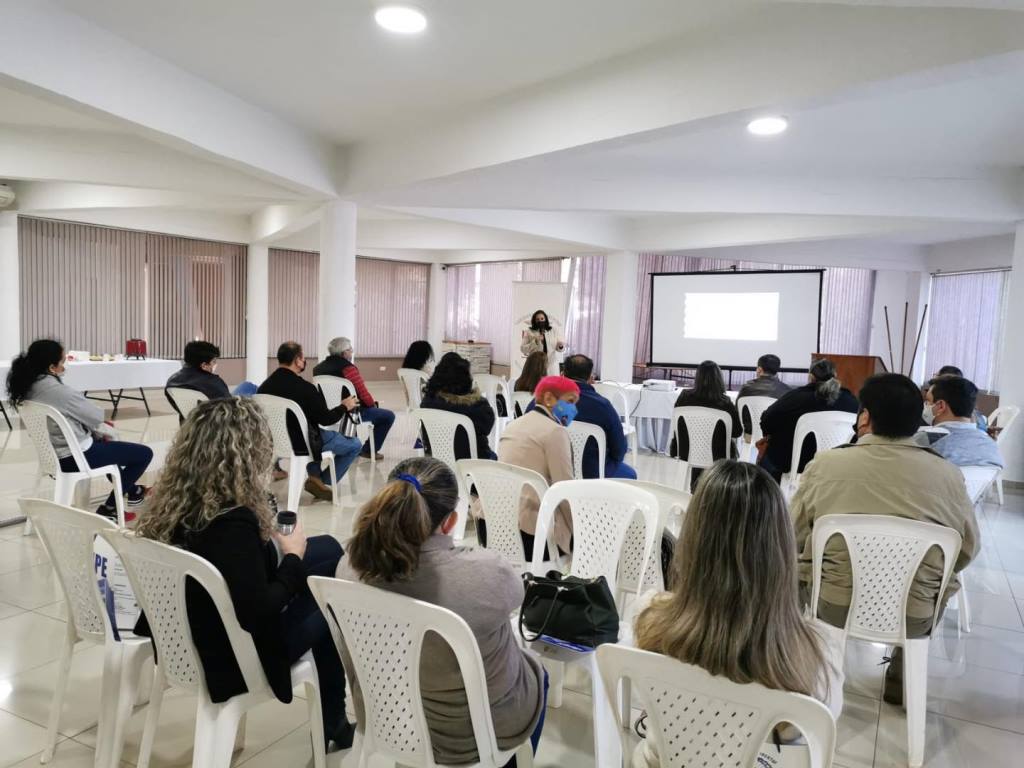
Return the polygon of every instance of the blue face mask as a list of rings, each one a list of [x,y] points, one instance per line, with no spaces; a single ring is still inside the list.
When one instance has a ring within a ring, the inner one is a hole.
[[[552,409],[552,414],[563,426],[568,427],[576,417],[578,412],[575,404],[562,400],[558,400]]]

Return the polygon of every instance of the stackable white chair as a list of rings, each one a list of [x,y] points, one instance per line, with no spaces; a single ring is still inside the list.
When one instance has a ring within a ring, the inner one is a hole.
[[[1005,441],[1011,427],[1016,421],[1020,413],[1020,407],[1009,405],[996,408],[989,416],[989,426],[1002,428],[995,438],[998,445]],[[1001,471],[996,474],[995,487],[999,504],[1004,505],[1004,495],[1002,475]]]
[[[125,526],[124,490],[121,484],[120,470],[115,464],[94,468],[89,466],[67,420],[60,412],[48,405],[26,399],[19,408],[19,414],[37,453],[39,466],[36,489],[43,476],[51,476],[55,481],[53,501],[69,507],[73,501],[78,483],[99,477],[108,478],[113,482],[118,525]],[[66,472],[60,468],[60,461],[51,441],[51,433],[59,431],[80,471]],[[26,535],[31,532],[31,520],[27,520],[23,530]]]
[[[403,388],[407,403],[407,412],[409,413],[420,406],[422,395],[422,387],[428,381],[429,377],[426,373],[419,369],[399,368],[397,374]]]
[[[272,437],[275,457],[285,458],[289,461],[287,510],[298,511],[304,481],[307,475],[306,466],[312,459],[312,451],[309,444],[307,421],[301,409],[294,401],[276,396],[256,393],[252,398],[262,410],[268,422]],[[300,455],[295,453],[287,426],[289,413],[293,416],[303,437],[306,454]],[[329,450],[322,450],[322,461],[329,462],[332,490],[332,502],[336,507],[339,503],[336,470],[333,453]]]
[[[800,730],[807,744],[810,768],[828,768],[832,765],[837,736],[834,717],[824,704],[806,695],[767,688],[757,683],[740,684],[664,655],[619,645],[602,645],[596,652],[598,666],[605,690],[613,705],[615,693],[620,684],[632,686],[648,716],[647,740],[651,740],[662,768],[687,768],[691,766],[728,766],[738,768],[759,765],[758,754],[771,740],[773,728],[781,723],[790,723]],[[628,713],[617,714],[622,731],[629,731]],[[623,736],[624,749],[632,747]]]
[[[121,763],[126,725],[135,702],[144,662],[152,656],[150,639],[123,634],[123,628],[115,635],[98,589],[94,547],[96,536],[102,531],[118,530],[113,522],[95,514],[41,499],[18,499],[21,510],[33,524],[53,565],[65,601],[66,633],[58,665],[58,674],[48,720],[46,745],[40,762],[47,763],[52,758],[57,739],[60,715],[65,697],[74,648],[77,642],[82,641],[105,646],[98,717],[96,759],[97,768],[117,768]]]
[[[620,643],[630,643],[632,622],[625,616],[620,566],[626,547],[626,537],[638,511],[643,518],[645,527],[644,549],[637,558],[641,566],[635,583],[645,584],[647,567],[660,536],[658,500],[648,491],[613,480],[573,480],[554,483],[543,497],[538,516],[531,567],[532,573],[542,573],[543,545],[553,528],[556,508],[564,501],[570,505],[573,525],[574,545],[569,575],[586,579],[604,576],[616,600],[620,617]],[[621,758],[621,745],[614,731],[614,722],[596,665],[594,653],[579,653],[536,640],[530,646],[541,655],[550,675],[549,706],[560,707],[565,663],[575,663],[587,670],[591,678],[594,733],[595,764],[599,766],[619,766]],[[629,691],[623,690],[623,708],[628,707]]]
[[[415,421],[419,423],[426,434],[431,456],[447,464],[455,474],[459,485],[459,494],[458,519],[452,536],[459,542],[464,538],[469,506],[469,489],[463,482],[457,463],[455,448],[455,437],[460,428],[465,431],[471,459],[478,459],[477,450],[476,433],[472,420],[467,416],[433,408],[419,408],[413,410],[411,415]]]
[[[206,395],[196,390],[178,387],[170,387],[166,389],[166,394],[171,404],[181,417],[183,419],[187,419],[192,410],[202,402],[206,402],[208,399]]]
[[[999,476],[999,468],[992,466],[961,466],[959,468],[964,477],[967,493],[976,509],[986,494],[993,486]],[[958,628],[963,632],[967,633],[971,632],[970,608],[966,586],[966,570],[960,573],[961,587],[957,594]]]
[[[266,679],[251,634],[240,627],[227,585],[219,571],[203,558],[182,549],[120,531],[105,530],[100,533],[122,560],[139,604],[149,623],[158,658],[140,750],[138,768],[148,768],[165,688],[169,685],[198,695],[198,704],[192,765],[204,768],[228,768],[237,738],[244,740],[245,715],[249,709],[277,698]],[[186,607],[186,581],[195,580],[209,596],[216,607],[246,687],[246,692],[219,703],[211,701],[198,653],[194,645]],[[309,712],[315,768],[325,768],[324,735],[318,678],[310,652],[291,667],[291,685],[304,687]]]
[[[320,389],[329,408],[337,407],[343,399],[355,395],[356,391],[355,387],[350,380],[335,376],[321,375],[313,377],[313,381]],[[373,424],[369,422],[364,422],[357,425],[356,430],[357,439],[364,442],[369,441],[371,464],[376,462],[376,449]],[[337,424],[331,426],[337,427]]]
[[[679,459],[687,463],[683,486],[687,491],[691,486],[692,469],[697,468],[703,469],[711,466],[718,460],[728,457],[729,446],[732,442],[732,417],[728,412],[712,408],[697,406],[683,406],[672,409],[672,431],[679,454]],[[719,424],[723,425],[725,436],[726,456],[715,456],[713,449],[713,439],[716,428]],[[689,455],[685,459],[682,455],[682,446],[679,436],[679,426],[680,420],[686,425],[689,442]]]
[[[853,432],[856,421],[856,414],[839,411],[825,411],[806,414],[798,419],[795,429],[790,471],[782,475],[781,485],[787,498],[791,498],[799,486],[800,476],[799,467],[802,447],[805,439],[814,434],[816,445],[815,454],[849,443],[853,436]]]
[[[665,515],[664,530],[671,535],[674,539],[678,539],[682,526],[692,495],[688,490],[648,481],[622,479],[617,482],[637,487],[652,493],[658,501],[660,512]]]
[[[495,416],[495,420],[490,439],[495,446],[505,426],[512,418],[511,413],[513,405],[511,394],[511,389],[506,378],[492,374],[474,374],[473,378],[474,384],[479,390],[481,394],[491,406]],[[499,415],[497,398],[499,393],[504,400],[507,415],[503,417]]]
[[[749,396],[736,399],[737,408],[742,425],[744,412],[748,413],[751,430],[751,440],[749,446],[741,442],[740,461],[752,462],[756,451],[756,443],[764,437],[761,428],[761,417],[765,410],[775,402],[776,398],[761,396]]]
[[[933,632],[937,625],[941,597],[946,591],[961,545],[961,535],[954,529],[935,524],[883,515],[842,514],[824,516],[815,523],[812,539],[812,609],[817,607],[821,585],[821,566],[826,543],[835,534],[846,540],[852,572],[852,596],[844,633],[844,642],[848,638],[900,646],[904,649],[904,700],[907,716],[909,766],[918,768],[924,761],[927,676],[930,637],[908,639],[906,635],[906,609],[910,590],[916,573],[927,551],[935,545],[941,549],[944,560],[943,574],[933,618]]]
[[[635,425],[630,418],[628,403],[623,387],[617,383],[603,382],[596,382],[593,386],[598,393],[610,401],[620,418],[627,443],[632,446],[633,461],[635,467],[638,461],[638,437]]]
[[[533,768],[532,744],[528,738],[511,751],[498,748],[488,696],[487,680],[479,647],[469,625],[449,609],[355,582],[317,576],[309,578],[309,586],[328,623],[339,651],[346,649],[351,660],[350,673],[358,680],[363,697],[365,722],[359,722],[353,752],[358,755],[358,768],[366,768],[376,756],[396,765],[436,768],[431,737],[420,690],[420,667],[425,635],[430,632],[438,634],[452,650],[459,665],[478,754],[474,768],[500,768],[514,757],[521,768]]]
[[[550,487],[543,476],[531,470],[491,460],[465,459],[457,461],[458,473],[465,487],[470,488],[475,486],[487,526],[487,548],[497,551],[518,568],[525,571],[533,553],[525,552],[520,534],[519,516],[521,495],[527,487],[532,488],[540,500]],[[552,531],[549,537],[548,550],[552,558],[557,557],[558,551]]]
[[[588,441],[594,440],[597,445],[599,477],[604,479],[606,450],[606,436],[603,430],[598,426],[577,420],[572,422],[567,429],[570,440],[573,462],[574,479],[583,479],[583,456]]]
[[[530,403],[534,400],[533,392],[525,392],[517,391],[512,393],[513,407],[512,418],[517,418],[525,414]]]

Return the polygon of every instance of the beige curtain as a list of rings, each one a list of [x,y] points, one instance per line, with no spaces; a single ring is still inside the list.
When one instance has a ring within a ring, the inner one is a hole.
[[[404,357],[410,342],[426,338],[430,271],[430,264],[374,259],[359,257],[356,263],[357,296],[356,307],[357,314],[355,347],[358,355],[364,357]]]
[[[268,337],[271,354],[276,354],[277,346],[286,341],[295,341],[301,344],[306,355],[313,358],[322,357],[326,352],[317,348],[318,337],[319,253],[313,252],[270,248],[269,253],[269,300]]]

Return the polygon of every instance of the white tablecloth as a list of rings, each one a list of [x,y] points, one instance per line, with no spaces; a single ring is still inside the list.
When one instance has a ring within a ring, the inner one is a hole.
[[[681,389],[665,390],[645,389],[641,384],[620,384],[625,392],[630,419],[637,425],[638,447],[667,454],[671,440],[672,428],[671,422],[672,412]],[[731,390],[727,394],[735,401],[737,393]]]
[[[145,359],[102,362],[98,361],[67,361],[63,382],[68,386],[80,391],[99,391],[164,387],[168,378],[182,367],[180,361],[159,359]],[[10,367],[10,361],[1,361],[0,366],[0,379],[5,395],[7,375]]]

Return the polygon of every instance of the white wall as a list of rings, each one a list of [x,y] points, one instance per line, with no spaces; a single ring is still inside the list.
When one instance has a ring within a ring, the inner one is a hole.
[[[946,271],[956,271],[1010,267],[1013,262],[1014,250],[1014,235],[1001,235],[995,236],[946,242],[927,246],[925,250],[926,267],[929,272]]]
[[[930,281],[929,275],[922,271],[880,270],[876,272],[875,293],[872,312],[872,327],[869,354],[880,356],[889,370],[900,372],[902,354],[904,372],[920,382],[927,375],[923,371],[924,350],[927,342],[926,328],[922,331],[920,344],[913,369],[910,369],[923,306],[927,299]],[[885,318],[886,305],[888,312],[892,354],[892,365],[890,359]],[[904,310],[908,302],[905,345],[901,354],[901,342],[904,338]]]

